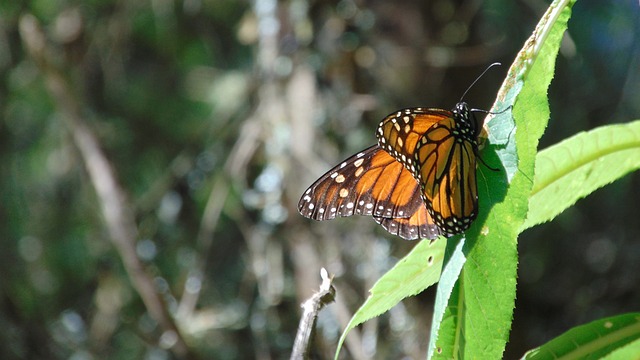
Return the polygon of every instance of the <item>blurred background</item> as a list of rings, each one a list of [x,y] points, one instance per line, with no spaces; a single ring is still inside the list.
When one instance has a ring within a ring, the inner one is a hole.
[[[4,359],[169,359],[194,357],[220,359],[277,359],[289,357],[300,313],[300,303],[318,287],[322,265],[336,276],[337,301],[321,312],[313,357],[331,359],[340,333],[375,281],[415,244],[387,234],[371,218],[356,217],[319,223],[301,217],[295,207],[305,188],[337,162],[375,142],[374,131],[380,119],[396,109],[413,106],[451,108],[481,71],[497,60],[505,65],[486,74],[464,99],[474,107],[489,109],[510,63],[549,4],[541,0],[394,1],[222,0],[77,1],[0,1],[0,356]],[[551,223],[524,232],[518,241],[521,258],[513,328],[504,358],[515,358],[573,326],[602,317],[637,310],[640,303],[640,176],[632,174],[582,200]],[[558,57],[556,74],[550,89],[551,119],[541,149],[583,130],[640,118],[640,11],[638,1],[579,0]],[[434,294],[432,290],[398,304],[392,311],[352,331],[343,354],[344,358],[422,358],[426,352]]]

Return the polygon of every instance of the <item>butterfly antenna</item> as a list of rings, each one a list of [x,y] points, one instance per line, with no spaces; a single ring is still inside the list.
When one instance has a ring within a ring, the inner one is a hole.
[[[462,102],[468,92],[478,81],[481,77],[483,77],[486,72],[490,69],[495,66],[500,66],[501,64],[502,63],[496,62],[491,64],[472,82],[472,83],[463,94],[461,97],[459,102]]]
[[[486,110],[473,108],[468,111],[472,112],[479,112],[484,113],[488,115],[499,115],[504,113],[512,109],[514,107],[511,105],[506,108],[502,110],[497,112],[493,112]]]

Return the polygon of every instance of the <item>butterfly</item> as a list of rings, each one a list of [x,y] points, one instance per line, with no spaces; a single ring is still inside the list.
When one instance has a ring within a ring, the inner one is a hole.
[[[468,229],[477,216],[478,204],[476,173],[477,159],[483,162],[478,153],[484,134],[481,124],[465,102],[459,101],[452,110],[419,107],[399,110],[385,117],[379,124],[376,134],[378,143],[350,157],[324,174],[304,192],[298,204],[300,215],[317,220],[329,220],[337,216],[368,215],[389,232],[409,240],[423,238],[434,239],[440,235],[449,236],[461,233]]]

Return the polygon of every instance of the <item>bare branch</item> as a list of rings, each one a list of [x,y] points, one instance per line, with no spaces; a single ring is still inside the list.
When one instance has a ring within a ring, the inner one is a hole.
[[[322,280],[319,291],[313,295],[302,304],[303,312],[299,324],[292,352],[290,359],[307,359],[311,340],[315,329],[316,321],[319,311],[326,305],[335,300],[335,289],[332,285],[333,278],[328,276],[326,269],[322,268],[320,273]]]

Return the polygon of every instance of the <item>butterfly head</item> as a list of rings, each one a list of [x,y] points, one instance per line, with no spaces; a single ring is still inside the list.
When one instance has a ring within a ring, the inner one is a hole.
[[[469,121],[468,120],[470,115],[470,111],[467,103],[465,102],[458,102],[455,107],[452,111],[455,116],[456,119],[465,120]]]
[[[475,144],[477,143],[477,138],[481,127],[472,111],[469,108],[467,102],[459,102],[452,111],[458,133],[460,135],[459,141],[468,141]]]

